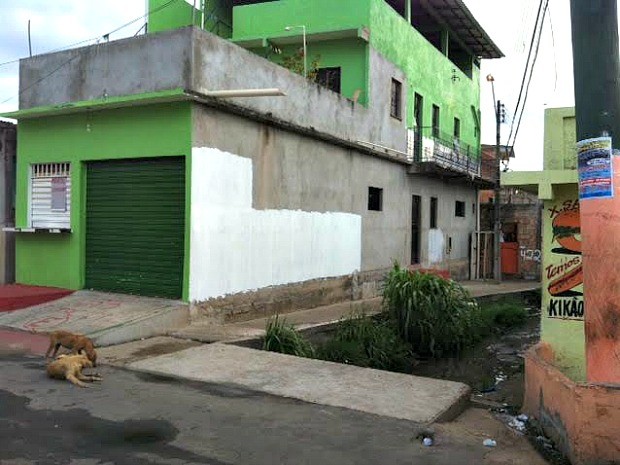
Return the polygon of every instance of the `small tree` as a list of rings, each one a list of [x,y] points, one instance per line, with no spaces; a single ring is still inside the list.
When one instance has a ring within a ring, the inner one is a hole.
[[[304,67],[304,51],[301,47],[296,53],[282,57],[282,66],[297,74],[303,75]],[[307,73],[307,80],[316,81],[320,64],[320,56],[316,55],[308,64]]]

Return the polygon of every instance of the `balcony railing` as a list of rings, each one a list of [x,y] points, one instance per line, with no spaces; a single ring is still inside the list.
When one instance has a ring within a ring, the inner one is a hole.
[[[469,145],[463,142],[459,139],[431,127],[423,127],[408,130],[408,153],[410,157],[414,162],[423,163],[431,163],[439,167],[450,170],[475,176],[480,176],[480,149]]]

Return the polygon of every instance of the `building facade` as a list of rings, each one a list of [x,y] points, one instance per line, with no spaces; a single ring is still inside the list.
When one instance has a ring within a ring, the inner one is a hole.
[[[542,300],[541,343],[526,355],[524,409],[538,420],[572,462],[576,464],[615,463],[620,449],[620,390],[617,386],[588,383],[586,372],[586,338],[582,255],[581,228],[576,141],[576,125],[574,108],[552,108],[545,111],[544,171],[540,172],[512,172],[502,174],[502,185],[534,192],[543,201],[542,244]],[[619,361],[608,359],[601,363],[613,365]]]
[[[22,283],[180,298],[198,304],[267,288],[284,287],[272,308],[301,307],[314,303],[291,300],[289,288],[319,281],[318,301],[374,294],[378,274],[393,262],[449,269],[456,278],[468,277],[471,232],[475,230],[477,188],[485,183],[479,174],[476,125],[478,85],[474,50],[471,55],[472,73],[453,80],[454,61],[426,41],[422,49],[438,67],[427,72],[440,72],[448,92],[435,98],[447,115],[461,107],[463,138],[453,137],[449,147],[430,137],[417,137],[408,122],[415,111],[406,96],[423,91],[409,84],[409,65],[392,62],[371,45],[369,37],[381,34],[383,21],[374,23],[370,15],[359,17],[353,7],[351,21],[360,37],[344,39],[360,42],[365,67],[363,93],[336,92],[260,56],[239,11],[256,5],[234,6],[231,32],[221,25],[217,35],[196,27],[184,27],[187,21],[214,28],[221,22],[182,2],[152,3],[148,35],[21,60],[20,74],[20,110],[8,116],[20,119],[15,228],[18,282]],[[415,53],[422,36],[396,11],[382,2],[379,12],[399,27],[411,29],[394,47],[407,47]],[[275,89],[284,94],[247,97],[247,89]],[[467,100],[450,99],[466,87]],[[343,63],[341,82],[349,79]],[[300,7],[301,2],[273,2]],[[255,33],[261,37],[265,32],[256,24]],[[499,53],[491,41],[482,44]],[[428,152],[430,161],[416,156]],[[435,151],[446,156],[433,160]],[[221,90],[232,91],[224,99]]]
[[[14,201],[15,197],[15,171],[16,149],[16,125],[5,121],[0,121],[0,225],[3,227],[10,227],[14,225],[15,209]],[[0,284],[5,284],[14,282],[14,236],[3,231],[0,231]]]

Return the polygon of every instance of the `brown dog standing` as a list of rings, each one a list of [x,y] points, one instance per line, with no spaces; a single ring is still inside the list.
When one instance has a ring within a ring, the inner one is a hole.
[[[61,355],[55,360],[49,363],[46,370],[49,377],[56,379],[65,379],[78,386],[83,387],[88,387],[83,381],[93,382],[102,380],[101,376],[97,374],[91,375],[86,375],[81,372],[85,368],[90,368],[94,365],[84,353],[80,353],[73,355]]]
[[[96,366],[97,355],[92,342],[90,339],[82,335],[74,334],[67,331],[58,330],[50,333],[50,344],[45,355],[46,358],[50,356],[55,357],[56,354],[61,346],[71,350],[72,354],[76,354],[80,351],[84,351],[89,360],[92,362],[93,366]]]

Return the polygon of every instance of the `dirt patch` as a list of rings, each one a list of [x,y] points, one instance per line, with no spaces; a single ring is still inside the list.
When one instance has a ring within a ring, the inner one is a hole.
[[[140,348],[132,353],[132,356],[139,358],[143,358],[162,355],[177,352],[200,344],[194,343],[189,343],[188,341],[180,340],[170,341],[155,344]]]

